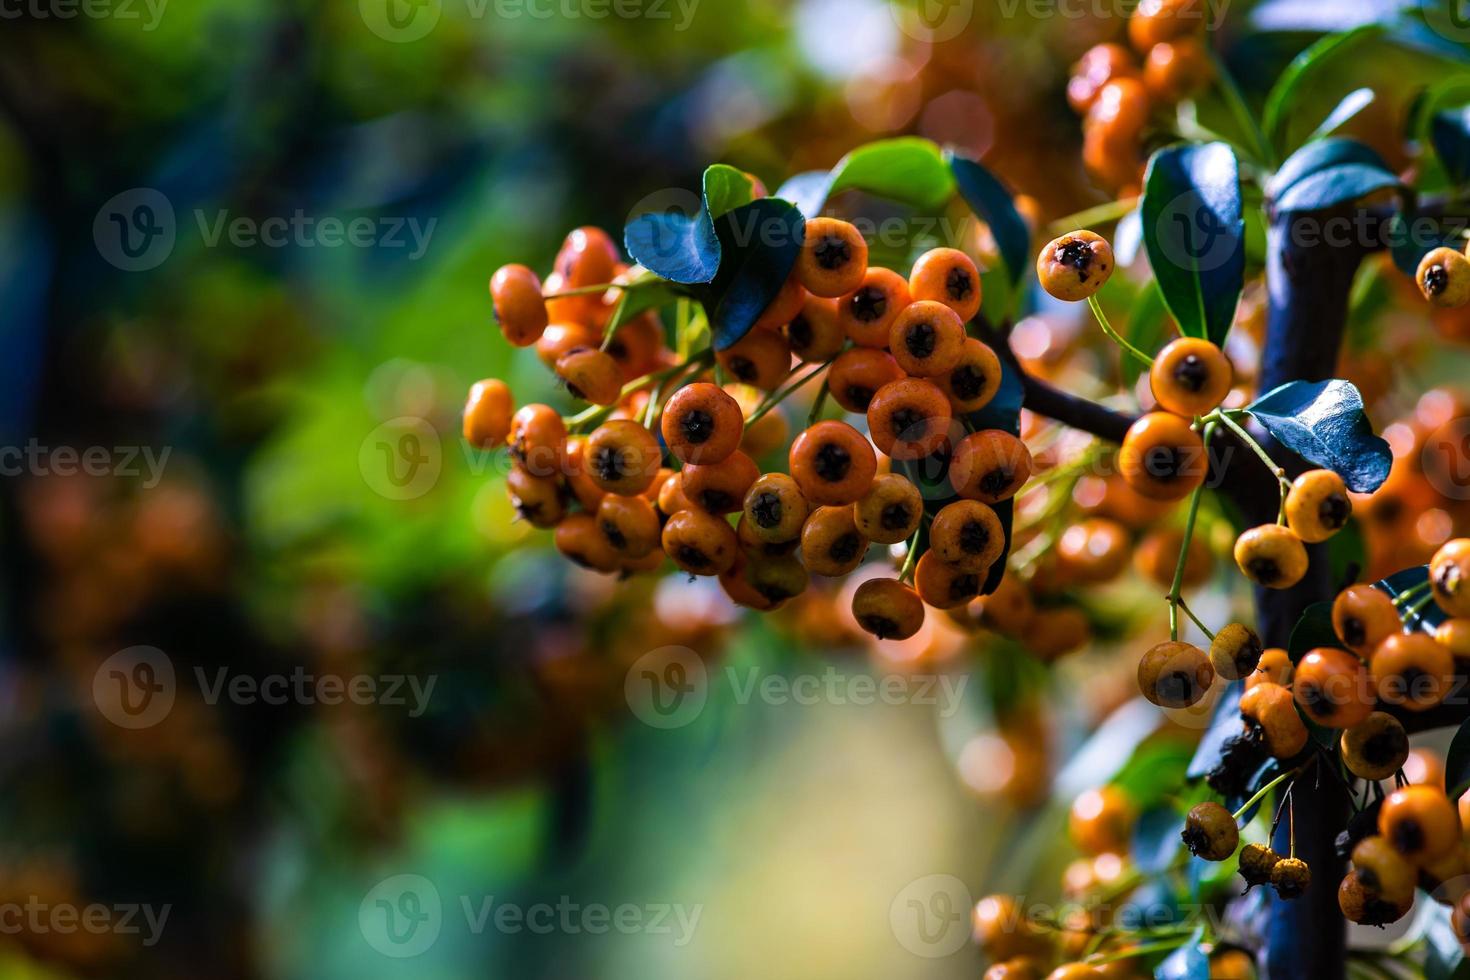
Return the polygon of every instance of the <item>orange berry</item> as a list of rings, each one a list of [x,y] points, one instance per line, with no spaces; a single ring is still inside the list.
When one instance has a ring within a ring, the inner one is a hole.
[[[1376,693],[1367,669],[1355,655],[1335,648],[1319,648],[1308,652],[1296,666],[1293,681],[1293,693],[1296,702],[1307,716],[1323,727],[1344,729],[1353,727],[1366,719],[1372,713]]]
[[[531,404],[523,407],[513,416],[508,438],[512,457],[517,464],[532,475],[544,477],[558,476],[563,472],[567,435],[566,426],[559,413],[545,404]]]
[[[953,248],[938,248],[925,253],[914,266],[909,279],[909,291],[915,301],[934,301],[946,305],[956,313],[962,324],[971,320],[979,313],[982,298],[981,279],[976,265],[965,253]]]
[[[1443,702],[1454,683],[1455,667],[1454,659],[1449,650],[1427,634],[1398,632],[1388,636],[1378,646],[1371,657],[1371,671],[1377,682],[1378,696],[1387,704],[1403,707],[1411,711],[1425,711]]]
[[[548,324],[548,314],[540,281],[530,269],[522,265],[507,265],[498,270],[491,279],[490,290],[495,310],[502,332],[508,341],[518,347],[530,346],[540,339]]]
[[[504,382],[494,379],[487,379],[476,383],[471,387],[463,413],[463,435],[466,441],[478,449],[494,449],[504,444],[510,434],[512,413],[514,409],[511,392]]]
[[[784,337],[777,332],[752,330],[731,347],[717,354],[717,361],[738,381],[768,391],[775,389],[789,376],[791,365],[791,351]]]
[[[672,515],[664,526],[661,539],[663,549],[679,568],[692,575],[701,576],[717,576],[733,567],[739,555],[739,545],[734,531],[725,519],[700,510],[685,510]]]
[[[812,511],[803,526],[800,537],[802,556],[808,569],[814,574],[835,577],[846,575],[858,567],[867,553],[869,541],[858,532],[851,506],[822,506]]]
[[[1167,412],[1152,412],[1144,415],[1132,425],[1125,436],[1118,458],[1119,469],[1125,481],[1138,493],[1150,499],[1168,501],[1183,499],[1203,483],[1208,469],[1208,458],[1201,438],[1184,418]]]
[[[870,400],[867,410],[868,429],[875,445],[887,456],[901,460],[920,459],[939,451],[948,443],[952,420],[950,405],[942,391],[930,381],[918,378],[903,378],[884,385]]]
[[[935,608],[947,610],[956,608],[967,603],[976,597],[984,583],[982,577],[977,572],[965,570],[945,562],[933,551],[927,551],[918,560],[914,574],[914,586],[922,601]]]
[[[947,373],[958,364],[966,337],[963,323],[953,310],[941,303],[929,301],[915,301],[902,312],[890,327],[889,348],[898,364],[907,374],[917,377],[933,377]]]
[[[620,399],[622,385],[621,371],[616,362],[610,355],[600,350],[591,348],[576,348],[563,355],[556,363],[556,373],[565,383],[568,391],[574,398],[603,406],[613,405]]]
[[[797,260],[795,273],[802,285],[814,295],[829,298],[841,297],[857,289],[862,283],[867,270],[868,246],[858,229],[850,223],[832,218],[815,218],[806,223],[804,244]]]
[[[853,615],[862,629],[881,640],[893,639],[902,640],[910,638],[922,627],[925,615],[923,602],[914,590],[894,579],[877,578],[864,581],[856,591],[852,603]]]
[[[1013,497],[1030,478],[1032,470],[1032,459],[1029,450],[1019,438],[1001,430],[984,430],[967,436],[956,446],[951,462],[949,476],[956,493],[962,497],[993,505]]]
[[[1170,641],[1154,645],[1139,662],[1137,679],[1140,691],[1149,702],[1161,707],[1184,708],[1195,704],[1205,696],[1214,680],[1214,671],[1209,659],[1197,646],[1183,642]]]
[[[1300,538],[1288,528],[1275,524],[1267,524],[1248,530],[1238,538],[1234,550],[1235,560],[1242,573],[1254,583],[1270,589],[1289,589],[1302,580],[1308,568],[1308,556]]]
[[[1364,656],[1371,654],[1385,638],[1398,631],[1402,625],[1397,607],[1386,593],[1369,585],[1361,584],[1351,586],[1339,593],[1333,602],[1332,621],[1337,637],[1350,649]]]
[[[744,429],[744,422],[740,407],[736,400],[716,385],[704,382],[697,382],[680,389],[666,404],[661,418],[661,432],[671,453],[683,462],[707,465],[718,464],[739,449]]]
[[[1207,414],[1219,406],[1229,393],[1234,381],[1233,369],[1225,355],[1217,346],[1203,339],[1186,337],[1174,340],[1157,355],[1150,370],[1151,389],[1160,406],[1170,412],[1189,418]]]
[[[979,573],[986,572],[999,557],[1005,546],[1005,534],[999,518],[988,505],[972,500],[961,500],[947,505],[935,515],[930,528],[930,546],[941,560],[963,571]]]
[[[592,481],[607,492],[627,496],[639,495],[649,488],[658,472],[662,456],[656,439],[646,428],[631,420],[614,420],[605,423],[591,434],[584,449],[584,464]]]
[[[954,414],[965,414],[977,411],[991,402],[998,391],[1002,378],[1002,368],[998,357],[992,348],[976,338],[966,338],[957,363],[948,371],[933,379],[949,400]]]
[[[895,544],[908,539],[918,528],[924,512],[923,499],[917,487],[909,480],[901,475],[889,473],[877,476],[866,494],[854,504],[854,516],[859,531],[871,540],[883,544]]]
[[[1055,239],[1042,249],[1037,262],[1038,277],[1044,289],[1055,298],[1069,302],[1084,300],[1096,293],[1112,275],[1114,264],[1112,249],[1105,239],[1089,231],[1081,230]]]
[[[845,344],[846,336],[838,315],[838,301],[816,297],[808,297],[800,310],[782,330],[791,353],[804,362],[813,363],[825,362],[839,352]]]
[[[687,464],[682,471],[682,489],[684,497],[696,506],[713,514],[730,514],[741,510],[747,493],[760,476],[758,465],[745,453],[738,451],[716,464]]]
[[[885,350],[859,346],[848,350],[839,355],[828,370],[827,380],[831,396],[845,411],[856,413],[866,413],[877,391],[892,382],[904,378],[905,374],[891,355]]]
[[[1417,785],[1402,788],[1391,794],[1383,803],[1379,812],[1378,825],[1379,832],[1393,848],[1407,860],[1422,867],[1446,855],[1460,844],[1461,829],[1455,806],[1449,801],[1442,789]]]
[[[872,445],[854,427],[838,421],[823,421],[815,424],[800,434],[793,443],[789,457],[790,472],[808,501],[815,504],[840,505],[854,503],[868,491],[876,474],[877,462]]]
[[[889,342],[890,326],[912,302],[908,282],[899,274],[891,270],[878,267],[869,267],[859,287],[839,300],[839,322],[847,337],[857,346],[871,348],[886,348]]]

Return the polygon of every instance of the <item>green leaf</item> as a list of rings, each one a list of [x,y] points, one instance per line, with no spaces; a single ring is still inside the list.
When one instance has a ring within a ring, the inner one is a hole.
[[[712,219],[717,219],[738,208],[754,201],[754,183],[751,177],[743,171],[725,164],[716,164],[706,170],[703,179],[703,191],[705,206]]]
[[[792,177],[777,192],[776,196],[793,202],[808,219],[819,215],[832,195],[852,189],[901,202],[928,211],[938,211],[955,193],[954,178],[939,147],[931,141],[913,136],[870,143],[849,153],[829,172],[809,172]]]
[[[1156,282],[1150,282],[1140,293],[1133,306],[1126,332],[1126,339],[1138,349],[1146,353],[1158,350],[1168,338],[1171,326],[1162,295]],[[1121,365],[1125,386],[1130,389],[1136,385],[1143,371],[1143,363],[1130,356],[1121,357]]]
[[[1387,441],[1374,434],[1365,413],[1361,394],[1350,382],[1339,379],[1321,382],[1288,382],[1263,396],[1246,408],[1281,444],[1308,462],[1335,471],[1355,493],[1375,492],[1387,478],[1392,462],[1392,453]]]
[[[999,179],[977,161],[962,156],[949,154],[949,162],[959,193],[974,213],[989,225],[1012,286],[1020,284],[1029,265],[1031,238],[1029,227],[1016,209],[1012,194]]]
[[[1348,52],[1361,43],[1383,35],[1387,29],[1381,24],[1366,24],[1346,32],[1333,34],[1320,39],[1298,55],[1288,66],[1268,95],[1263,118],[1263,128],[1278,150],[1285,152],[1285,128],[1297,107],[1297,101],[1310,77],[1326,63]]]
[[[1165,303],[1183,334],[1222,344],[1231,326],[1244,285],[1245,251],[1238,163],[1232,149],[1226,143],[1181,144],[1158,151],[1149,162],[1141,208],[1145,248]]]
[[[740,206],[715,222],[723,255],[718,276],[701,298],[709,316],[713,345],[716,350],[726,350],[745,336],[783,287],[797,260],[803,240],[805,220],[796,208],[784,200],[765,198]]]
[[[1308,143],[1322,139],[1339,129],[1369,106],[1377,97],[1372,89],[1364,87],[1356,90],[1345,96],[1308,138]]]

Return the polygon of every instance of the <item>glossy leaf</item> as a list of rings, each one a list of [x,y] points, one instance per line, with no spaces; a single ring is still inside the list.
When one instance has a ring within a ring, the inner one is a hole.
[[[1282,212],[1306,212],[1323,210],[1359,199],[1377,191],[1403,186],[1397,176],[1386,170],[1359,164],[1346,164],[1315,173],[1294,185],[1276,202]]]
[[[969,158],[951,154],[948,160],[959,193],[974,213],[989,225],[1011,284],[1017,285],[1025,275],[1030,256],[1031,238],[1029,227],[1015,207],[1013,196],[1003,183],[981,164]]]
[[[676,212],[646,214],[634,219],[625,229],[625,248],[635,261],[666,280],[687,285],[711,283],[718,271],[721,259],[721,245],[708,211],[702,209],[697,215],[691,216]]]
[[[1158,151],[1149,162],[1141,211],[1145,248],[1165,302],[1183,334],[1222,343],[1233,321],[1244,283],[1245,250],[1238,163],[1232,149],[1223,142],[1204,144],[1181,144]]]
[[[1210,724],[1199,743],[1186,773],[1187,778],[1192,780],[1202,778],[1219,765],[1227,741],[1241,734],[1242,728],[1238,705],[1244,688],[1241,682],[1231,682],[1217,702]]]
[[[1375,583],[1376,587],[1395,597],[1410,589],[1421,586],[1429,580],[1429,570],[1427,564],[1404,569]],[[1426,632],[1434,632],[1449,616],[1435,603],[1429,603],[1422,609],[1412,614],[1409,620],[1409,625]]]
[[[744,337],[785,284],[800,252],[805,222],[800,212],[788,202],[771,197],[751,202],[726,214],[716,224],[724,258],[717,278],[705,303],[708,311],[715,350],[725,350]]]
[[[1345,54],[1366,41],[1384,35],[1386,28],[1379,24],[1366,24],[1345,32],[1329,35],[1317,41],[1302,52],[1291,62],[1278,80],[1268,96],[1263,116],[1263,127],[1278,149],[1282,149],[1286,125],[1296,109],[1298,101],[1309,78],[1326,63]]]
[[[1392,452],[1387,442],[1373,432],[1366,415],[1360,393],[1350,382],[1338,379],[1320,382],[1290,382],[1266,394],[1248,407],[1248,411],[1284,446],[1309,462],[1336,472],[1355,493],[1370,493],[1377,490],[1387,478],[1392,462]]]
[[[1328,136],[1343,126],[1374,102],[1376,95],[1371,88],[1363,87],[1346,95],[1319,125],[1309,138],[1308,143]]]
[[[1458,186],[1470,181],[1470,107],[1436,113],[1430,122],[1430,137],[1436,152],[1449,177]]]
[[[941,208],[955,192],[954,178],[938,146],[931,141],[915,137],[905,137],[869,144],[852,151],[828,173],[810,172],[793,177],[777,191],[777,197],[793,202],[807,218],[818,216],[831,196],[845,190],[855,189],[931,211]]]
[[[1300,181],[1312,175],[1338,166],[1360,164],[1387,170],[1387,165],[1376,151],[1360,141],[1344,138],[1329,138],[1308,143],[1286,160],[1267,184],[1268,195],[1273,199],[1278,199]]]

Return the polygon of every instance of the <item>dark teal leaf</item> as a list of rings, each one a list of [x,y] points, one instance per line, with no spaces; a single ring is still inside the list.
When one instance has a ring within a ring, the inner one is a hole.
[[[716,226],[724,257],[717,278],[705,300],[715,350],[725,350],[745,336],[784,285],[798,257],[803,239],[805,220],[796,208],[784,200],[764,198],[737,208],[719,219]]]
[[[1387,478],[1392,462],[1392,452],[1387,442],[1374,433],[1365,412],[1361,395],[1349,381],[1337,379],[1321,382],[1290,382],[1262,396],[1247,409],[1281,444],[1309,462],[1336,472],[1355,493],[1375,492]]]
[[[665,279],[687,285],[710,283],[720,268],[721,246],[709,213],[702,209],[697,215],[691,216],[676,212],[646,214],[634,219],[625,230],[625,245],[628,252],[639,264]]]
[[[1233,682],[1228,685],[1218,701],[1211,721],[1200,741],[1186,773],[1187,778],[1193,780],[1202,778],[1220,764],[1226,742],[1242,733],[1243,728],[1239,712],[1239,704],[1243,689],[1243,683]]]
[[[1029,264],[1031,239],[1029,227],[1016,209],[1011,192],[987,169],[978,162],[962,156],[949,155],[949,165],[959,192],[974,213],[989,225],[1012,286],[1022,281]]]
[[[1156,282],[1151,282],[1143,288],[1133,306],[1126,332],[1126,339],[1138,349],[1150,354],[1160,349],[1169,337],[1170,327],[1168,313]],[[1131,390],[1137,383],[1143,371],[1142,363],[1129,355],[1120,359],[1125,387]]]
[[[1181,144],[1158,151],[1149,163],[1141,209],[1144,240],[1149,260],[1165,302],[1183,334],[1222,344],[1232,324],[1244,283],[1245,251],[1238,164],[1233,150],[1223,142],[1204,144]]]
[[[1166,805],[1146,809],[1136,821],[1131,839],[1130,856],[1136,869],[1146,875],[1159,874],[1165,871],[1173,861],[1181,846],[1181,835],[1185,820],[1173,805]]]
[[[819,215],[831,196],[845,190],[853,189],[908,204],[927,211],[937,211],[955,192],[954,179],[938,146],[931,141],[915,137],[903,137],[869,144],[850,152],[829,173],[809,172],[792,177],[777,191],[776,197],[792,201],[808,219]]]
[[[1427,564],[1404,569],[1376,583],[1376,587],[1395,597],[1412,588],[1421,586],[1429,580],[1429,570]],[[1449,616],[1435,603],[1431,602],[1414,614],[1408,624],[1425,632],[1434,632]]]
[[[1387,165],[1376,151],[1362,142],[1346,138],[1329,138],[1308,143],[1286,160],[1267,184],[1268,197],[1278,199],[1295,184],[1312,174],[1346,164],[1360,164],[1387,170]]]
[[[1458,109],[1436,113],[1430,123],[1431,140],[1438,156],[1447,173],[1458,187],[1470,180],[1470,106]]]
[[[1331,34],[1319,40],[1298,55],[1286,68],[1268,95],[1263,117],[1263,128],[1278,150],[1284,150],[1285,127],[1297,108],[1298,99],[1311,75],[1328,62],[1343,55],[1365,41],[1382,36],[1387,29],[1381,24],[1367,24],[1342,33]]]
[[[1377,191],[1403,186],[1397,176],[1387,170],[1361,164],[1345,164],[1316,172],[1294,184],[1276,203],[1282,212],[1307,212],[1324,210],[1359,199]]]
[[[1155,970],[1155,980],[1209,980],[1210,972],[1208,957],[1201,947],[1203,932],[1202,928],[1195,932],[1188,943],[1171,953]]]
[[[1345,649],[1336,634],[1332,622],[1332,602],[1319,602],[1308,607],[1292,630],[1288,641],[1287,652],[1292,663],[1296,664],[1311,650],[1321,648]]]
[[[1451,799],[1458,799],[1458,794],[1463,794],[1465,785],[1470,782],[1470,720],[1465,720],[1457,730],[1452,740],[1446,755],[1445,776],[1445,788]]]

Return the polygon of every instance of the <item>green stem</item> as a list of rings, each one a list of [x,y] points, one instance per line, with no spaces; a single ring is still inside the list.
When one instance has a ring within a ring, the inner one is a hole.
[[[1093,956],[1088,958],[1087,962],[1092,965],[1100,965],[1122,960],[1144,956],[1159,952],[1174,950],[1186,945],[1193,941],[1193,929],[1189,934],[1177,939],[1135,946],[1113,953],[1102,956]]]
[[[1287,779],[1294,777],[1300,772],[1299,768],[1281,774],[1265,785],[1238,810],[1233,815],[1235,820],[1239,821],[1243,816],[1248,811],[1278,785]]]
[[[744,424],[747,428],[762,418],[783,401],[818,375],[823,374],[835,358],[835,356],[820,364],[815,366],[808,372],[786,386],[773,392],[758,406]]]
[[[909,542],[907,554],[904,564],[900,570],[899,577],[900,582],[909,582],[916,566],[919,556],[918,544],[922,530],[922,526],[914,532]]]
[[[1289,492],[1291,482],[1287,479],[1285,470],[1277,464],[1260,444],[1252,437],[1248,431],[1234,420],[1232,414],[1242,414],[1242,412],[1218,411],[1206,417],[1206,421],[1217,420],[1221,422],[1246,444],[1256,454],[1282,485],[1283,493]]]
[[[613,405],[605,406],[594,406],[577,415],[563,420],[569,429],[576,430],[588,424],[599,423],[611,414],[620,402],[628,396],[651,385],[656,385],[685,372],[691,368],[706,365],[713,360],[713,352],[708,350],[688,360],[657,372],[646,375],[625,384]]]
[[[544,300],[550,300],[583,296],[605,293],[610,290],[629,290],[637,287],[638,283],[604,283],[550,293],[543,294]]]
[[[820,419],[830,392],[829,379],[824,377],[823,382],[814,401],[811,409],[808,415],[806,424],[808,429]]]
[[[1088,298],[1088,304],[1104,333],[1116,344],[1146,367],[1151,367],[1153,363],[1153,358],[1144,353],[1125,340],[1112,326],[1102,309],[1095,295]]]
[[[1416,601],[1401,613],[1401,619],[1404,624],[1406,632],[1413,632],[1412,628],[1409,626],[1408,621],[1413,618],[1417,618],[1424,608],[1435,602],[1435,596],[1431,593]]]
[[[1400,593],[1392,599],[1393,606],[1400,606],[1411,602],[1417,597],[1422,595],[1432,589],[1432,583],[1427,580],[1409,588]]]
[[[1171,640],[1178,642],[1179,632],[1178,610],[1182,604],[1182,588],[1187,567],[1188,555],[1197,523],[1200,505],[1203,497],[1204,486],[1202,482],[1192,493],[1174,576],[1168,598],[1170,609],[1170,626]],[[1205,451],[1205,459],[1208,460],[1208,449],[1216,431],[1214,422],[1205,424],[1202,442]],[[1195,616],[1185,607],[1191,618]]]
[[[1213,642],[1215,638],[1214,632],[1209,629],[1193,611],[1182,597],[1177,600],[1177,604],[1203,633],[1209,640]]]

